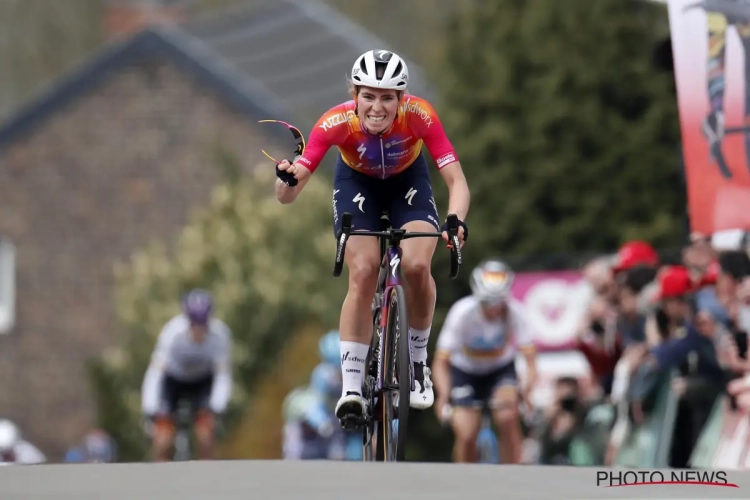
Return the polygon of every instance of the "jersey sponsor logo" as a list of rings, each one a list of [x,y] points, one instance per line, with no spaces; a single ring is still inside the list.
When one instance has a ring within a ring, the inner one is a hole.
[[[413,154],[413,148],[411,148],[400,151],[387,152],[386,157],[390,159],[395,158],[401,158],[401,157]]]
[[[300,157],[298,160],[299,162],[307,165],[311,165],[312,164],[311,161],[304,157]]]
[[[451,152],[444,155],[439,158],[438,159],[436,163],[437,163],[438,168],[442,168],[444,166],[448,164],[456,161],[455,155]]]
[[[338,220],[337,204],[336,195],[340,190],[337,189],[333,191],[332,204],[333,214],[334,220],[334,224],[337,224]]]
[[[350,117],[354,115],[354,112],[350,110],[345,113],[341,112],[327,118],[324,122],[318,126],[325,131],[326,131],[344,123],[347,123]]]
[[[362,213],[364,213],[363,206],[363,202],[365,201],[365,197],[360,194],[362,193],[358,193],[353,199],[353,203],[358,203],[359,208]]]
[[[385,149],[388,149],[392,147],[409,141],[413,139],[413,136],[409,136],[408,138],[401,140],[395,140],[388,142],[385,143],[384,146]]]
[[[432,116],[417,103],[409,100],[403,105],[404,112],[412,113],[417,115],[424,121],[428,128],[432,125],[433,121]]]
[[[405,197],[406,200],[408,200],[408,203],[411,207],[413,199],[414,196],[417,192],[417,190],[412,187],[411,187],[407,193]]]
[[[359,159],[361,160],[364,154],[366,153],[367,149],[365,145],[363,144],[359,144],[361,145],[357,148],[357,152],[359,152]]]

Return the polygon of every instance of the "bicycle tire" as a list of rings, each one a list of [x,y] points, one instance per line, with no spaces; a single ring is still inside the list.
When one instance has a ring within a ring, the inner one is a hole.
[[[385,385],[398,384],[398,414],[394,410],[394,390],[384,390],[381,395],[382,405],[382,420],[379,426],[378,439],[378,449],[382,444],[384,461],[405,461],[411,386],[411,375],[412,369],[409,349],[408,318],[407,314],[405,294],[402,286],[398,285],[391,289],[387,301],[388,307],[386,325],[384,330],[385,340],[383,344],[382,363],[382,377]],[[398,418],[398,430],[394,436],[393,423]]]
[[[374,398],[375,384],[374,380],[370,385],[370,379],[377,375],[377,363],[374,357],[379,341],[378,328],[380,313],[378,312],[373,315],[373,334],[365,365],[366,369],[363,385],[363,394],[371,405],[370,414],[367,416],[365,424],[362,429],[363,447],[362,461],[373,461],[375,454],[373,447],[373,440],[377,432],[376,423],[372,417]]]

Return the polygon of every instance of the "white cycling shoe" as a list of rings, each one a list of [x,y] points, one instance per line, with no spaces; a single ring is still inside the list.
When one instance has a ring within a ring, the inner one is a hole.
[[[410,395],[410,407],[416,409],[423,410],[431,407],[434,402],[433,384],[430,377],[431,371],[429,367],[426,367],[424,362],[414,362],[414,369],[415,386]]]
[[[339,399],[335,409],[335,415],[343,424],[345,420],[350,420],[354,421],[363,419],[367,415],[368,403],[359,393],[353,392],[348,392]]]

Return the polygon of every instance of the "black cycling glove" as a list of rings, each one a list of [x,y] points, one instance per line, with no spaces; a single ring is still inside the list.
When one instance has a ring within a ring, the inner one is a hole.
[[[466,224],[462,221],[458,219],[458,226],[463,228],[464,230],[463,241],[466,242],[468,238],[468,228]],[[448,232],[448,225],[447,221],[444,223],[441,228],[441,232]]]
[[[292,174],[287,171],[283,171],[279,169],[278,164],[276,166],[276,176],[283,182],[288,186],[293,187],[297,185],[298,181],[296,177]]]

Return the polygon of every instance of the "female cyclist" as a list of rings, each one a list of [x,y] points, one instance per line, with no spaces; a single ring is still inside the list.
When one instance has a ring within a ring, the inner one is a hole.
[[[379,230],[382,211],[388,211],[391,224],[409,231],[443,230],[443,239],[448,242],[446,224],[440,224],[422,146],[426,145],[448,187],[450,197],[448,211],[459,218],[459,240],[462,245],[469,233],[464,221],[467,214],[470,200],[469,189],[456,154],[432,106],[425,100],[406,93],[409,75],[406,63],[395,53],[384,50],[371,50],[358,57],[353,66],[348,88],[353,99],[332,108],[321,117],[313,128],[303,155],[293,164],[283,160],[277,167],[276,197],[282,203],[293,203],[331,146],[336,146],[340,153],[335,170],[333,188],[333,217],[334,233],[340,229],[340,213],[348,212],[353,214],[353,230]],[[342,307],[339,330],[342,378],[342,395],[336,407],[337,418],[363,415],[366,403],[361,394],[365,365],[372,334],[371,307],[380,264],[379,245],[376,238],[353,238],[347,244],[345,260],[349,273],[348,292]],[[436,297],[435,283],[431,275],[431,261],[436,245],[435,239],[405,239],[401,244],[403,251],[402,266],[405,283],[416,384],[410,398],[411,407],[419,409],[429,408],[434,400],[430,370],[426,367],[428,342]]]

